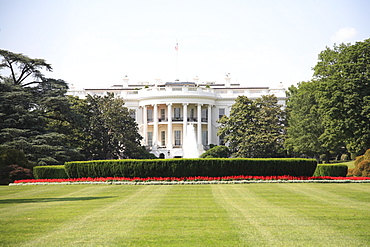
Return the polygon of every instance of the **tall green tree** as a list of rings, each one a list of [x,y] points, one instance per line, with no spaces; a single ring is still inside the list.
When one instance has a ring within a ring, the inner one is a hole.
[[[124,101],[120,98],[114,98],[114,94],[109,94],[105,96],[89,95],[85,98],[86,103],[80,104],[80,106],[86,106],[88,110],[84,120],[86,123],[84,130],[79,132],[84,134],[82,138],[85,140],[85,146],[83,149],[87,159],[107,159],[130,158],[140,158],[145,150],[141,147],[140,142],[142,138],[138,132],[138,126],[134,119],[130,116],[130,112],[128,108],[124,106]],[[80,109],[78,110],[81,112],[84,110]]]
[[[245,96],[239,96],[233,105],[229,117],[225,116],[219,120],[220,126],[218,134],[224,141],[228,143],[230,149],[234,157],[278,157],[283,155],[283,144],[285,137],[285,112],[278,103],[276,96],[272,95],[268,95],[254,100],[254,101]]]
[[[8,51],[0,50],[0,54],[3,58],[0,68],[8,68],[10,75],[9,77],[1,77],[0,82],[0,146],[10,149],[15,149],[23,151],[29,160],[39,165],[46,164],[57,164],[69,160],[82,158],[78,150],[68,144],[65,133],[60,132],[60,128],[56,128],[55,122],[65,120],[68,115],[68,101],[65,95],[68,88],[66,83],[62,80],[49,79],[42,76],[41,69],[51,70],[51,66],[41,59],[32,59],[20,54],[16,54]],[[26,81],[26,78],[33,78],[38,79],[35,81]]]
[[[370,38],[362,42],[357,42],[353,45],[349,44],[342,44],[331,48],[327,48],[319,54],[319,60],[317,64],[314,68],[314,80],[318,85],[318,91],[317,99],[319,107],[318,111],[321,116],[324,132],[319,139],[326,147],[334,146],[342,140],[345,144],[347,149],[352,153],[362,152],[370,147]]]
[[[287,94],[288,99],[286,103],[287,119],[288,126],[287,127],[287,137],[285,143],[286,148],[290,154],[299,155],[305,154],[310,157],[314,157],[318,158],[319,155],[330,151],[329,147],[324,147],[324,143],[320,140],[320,136],[324,133],[324,129],[321,116],[318,111],[317,92],[318,94],[318,83],[314,81],[300,82],[297,87],[293,86],[289,87]]]

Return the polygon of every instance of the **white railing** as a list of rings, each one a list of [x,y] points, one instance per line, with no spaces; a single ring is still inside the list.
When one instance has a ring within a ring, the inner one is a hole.
[[[135,89],[129,90],[121,90],[115,91],[115,95],[124,98],[132,99],[149,97],[162,96],[179,96],[184,95],[205,96],[219,98],[236,97],[240,95],[244,95],[251,98],[255,98],[260,97],[263,95],[273,94],[278,97],[285,97],[285,89],[230,89],[226,88],[218,89],[206,88],[198,87],[194,88],[182,87],[155,87],[151,88],[143,88],[139,90]],[[88,94],[95,95],[93,94],[104,95],[104,92],[94,91],[72,90],[68,92],[69,95],[78,96],[84,98]]]

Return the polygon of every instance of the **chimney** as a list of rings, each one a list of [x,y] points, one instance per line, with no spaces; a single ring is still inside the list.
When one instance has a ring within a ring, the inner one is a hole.
[[[126,74],[123,80],[123,87],[128,87],[129,84],[128,83],[129,79],[127,75]]]

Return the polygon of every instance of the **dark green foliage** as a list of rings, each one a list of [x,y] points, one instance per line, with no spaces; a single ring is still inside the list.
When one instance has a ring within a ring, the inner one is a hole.
[[[230,157],[231,153],[228,147],[224,146],[220,145],[222,146],[215,146],[203,153],[200,157],[201,158],[226,158]]]
[[[269,158],[284,157],[283,144],[285,137],[285,113],[279,104],[276,96],[272,95],[268,95],[254,100],[252,100],[245,96],[239,96],[233,105],[229,117],[224,116],[218,121],[221,125],[217,134],[229,144],[230,151],[233,153],[233,157],[244,158]]]
[[[13,165],[8,165],[10,166],[6,166],[1,172],[3,173],[4,178],[0,179],[0,184],[8,184],[14,182],[15,180],[26,179],[32,179],[33,177],[32,172],[30,169],[22,167],[23,166]]]
[[[34,167],[33,172],[35,178],[38,179],[51,179],[68,178],[68,176],[66,173],[64,165],[55,165],[53,166],[38,166]]]
[[[321,117],[318,112],[318,108],[316,96],[318,87],[317,83],[312,81],[307,82],[302,82],[298,83],[298,87],[290,86],[287,92],[288,99],[286,103],[287,105],[287,109],[286,107],[288,124],[287,129],[287,138],[284,144],[289,153],[294,155],[297,154],[304,154],[313,157],[317,157],[321,154],[327,152],[328,148],[323,147],[323,143],[318,138],[324,133],[324,129],[321,123]]]
[[[316,160],[308,159],[244,159],[239,158],[235,159],[173,159],[141,160],[105,160],[87,161],[65,162],[65,168],[68,176],[72,178],[91,177],[176,177],[199,176],[223,176],[242,175],[265,176],[283,175],[300,176],[312,176],[316,168]]]
[[[339,142],[343,142],[349,152],[354,153],[365,150],[370,147],[370,53],[370,39],[367,40],[353,44],[343,44],[326,49],[319,54],[319,60],[317,64],[314,68],[314,72],[315,81],[318,86],[318,90],[316,98],[318,103],[318,111],[321,116],[323,126],[325,130],[319,138],[322,143],[327,147],[337,146]]]
[[[322,176],[341,177],[345,177],[347,174],[348,170],[348,166],[344,165],[318,165],[315,171],[313,176]]]
[[[314,76],[311,81],[298,83],[298,87],[293,86],[289,87],[287,104],[288,120],[286,148],[295,155],[303,154],[312,157],[316,157],[320,154],[327,153],[339,153],[347,152],[353,154],[361,153],[370,147],[370,53],[370,39],[352,44],[346,44],[336,45],[332,48],[327,48],[319,54],[317,65],[313,68]]]
[[[2,148],[0,146],[0,168],[3,167],[10,165],[16,164],[17,165],[28,168],[32,168],[32,165],[27,159],[22,151],[14,149],[10,149]]]
[[[105,96],[89,95],[84,100],[75,98],[70,98],[73,110],[81,116],[78,124],[74,125],[70,137],[73,141],[80,146],[82,152],[87,160],[100,159],[137,158],[152,158],[140,144],[142,138],[138,133],[138,126],[134,119],[130,115],[130,110],[124,106],[124,101],[120,98],[115,98],[113,94],[109,93]]]
[[[27,83],[22,79],[10,77],[0,80],[0,146],[9,149],[17,149],[23,151],[27,159],[40,165],[45,164],[55,164],[62,163],[68,160],[81,160],[81,156],[74,146],[69,145],[66,135],[67,131],[63,132],[63,128],[71,119],[70,109],[68,99],[64,96],[68,88],[67,84],[62,80],[49,79],[42,77],[40,72],[35,71],[38,67],[37,63],[43,61],[33,60],[17,54],[12,54],[16,57],[21,57],[22,61],[14,61],[9,63],[13,66],[17,65],[21,71],[25,67],[30,66],[34,69],[26,70],[39,76],[37,81]],[[4,59],[6,64],[10,62],[5,58]],[[7,55],[11,56],[8,51]]]
[[[33,178],[31,169],[33,165],[28,161],[23,152],[19,150],[11,149],[0,148],[0,184],[9,184],[15,180],[20,179]]]

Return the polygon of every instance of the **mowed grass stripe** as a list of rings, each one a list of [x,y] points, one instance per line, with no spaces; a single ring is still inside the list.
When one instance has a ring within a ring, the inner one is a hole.
[[[59,228],[65,222],[83,213],[88,212],[99,206],[98,202],[103,199],[107,198],[107,192],[108,186],[95,187],[87,186],[22,186],[0,187],[0,209],[0,222],[1,242],[5,247],[9,243],[18,245],[23,242],[28,241]],[[18,196],[23,192],[27,192],[23,198]],[[14,195],[6,193],[2,192],[11,191]],[[42,191],[42,193],[33,193],[36,191]]]
[[[50,246],[54,243],[60,243],[61,246],[122,246],[117,239],[126,238],[135,227],[140,224],[141,219],[151,210],[156,207],[165,195],[169,188],[165,186],[128,186],[130,187],[122,186],[110,186],[112,198],[93,210],[85,213],[81,212],[81,215],[71,218],[62,225],[59,225],[58,228],[23,244],[22,246]],[[125,189],[130,189],[131,193],[125,194]],[[80,205],[83,207],[87,207],[87,205]]]
[[[370,246],[370,185],[366,184],[321,184],[313,184],[306,186],[299,185],[294,187],[281,184],[279,185],[281,193],[285,191],[294,192],[298,202],[295,208],[296,212],[321,222],[323,224],[335,230],[334,236],[338,241],[342,240],[341,246]]]
[[[347,211],[350,210],[359,211],[370,211],[370,194],[368,190],[370,186],[366,186],[367,190],[365,190],[364,184],[338,184],[334,186],[331,184],[324,184],[320,185],[316,184],[312,184],[309,186],[302,186],[298,184],[297,186],[288,186],[285,184],[279,184],[278,186],[286,191],[295,193],[296,195],[307,200],[308,199],[312,200],[313,204],[319,204],[321,203],[323,207],[328,207],[332,206],[342,208]],[[358,191],[360,191],[361,196],[357,196],[359,195]]]
[[[351,222],[348,222],[349,215],[341,206],[323,202],[317,203],[316,199],[309,196],[303,193],[299,194],[299,186],[303,190],[310,186],[309,184],[289,184],[285,185],[259,184],[253,185],[213,186],[214,195],[230,214],[230,218],[239,229],[241,238],[245,241],[246,246],[364,246],[369,245],[370,241],[365,232],[369,230],[369,215],[367,210],[357,215],[350,217]],[[314,185],[316,188],[316,193],[326,193],[325,188],[321,185]],[[291,188],[297,188],[297,191],[290,191]],[[330,186],[337,186],[333,184]],[[285,186],[288,190],[284,189]]]
[[[50,207],[54,207],[60,203],[62,204],[69,201],[77,201],[90,200],[94,199],[93,195],[97,196],[102,195],[104,199],[105,191],[110,187],[96,187],[95,190],[85,186],[60,186],[57,185],[53,186],[37,186],[37,189],[32,186],[22,186],[0,187],[0,218],[7,217],[11,217],[15,215],[19,217],[23,215],[27,218],[31,218],[33,211],[44,210]],[[7,191],[12,191],[14,194],[2,193],[6,187],[10,189]],[[8,210],[10,205],[12,210]]]
[[[116,234],[116,229],[107,234],[104,229],[111,227],[117,218],[117,213],[130,211],[134,211],[142,205],[151,205],[152,200],[158,200],[163,193],[150,193],[156,189],[164,190],[168,187],[126,186],[100,186],[70,185],[68,186],[45,186],[49,187],[47,191],[37,197],[31,197],[13,199],[9,194],[7,198],[2,197],[1,206],[5,209],[0,215],[1,246],[5,246],[9,243],[16,243],[21,246],[46,246],[53,244],[55,239],[58,239],[58,245],[65,246],[83,240],[85,235],[89,235],[88,245],[95,245],[94,240],[99,239],[99,234],[103,236]],[[9,189],[14,191],[17,195],[17,190],[28,189],[22,186],[15,189],[8,187],[3,187],[0,189]],[[135,222],[143,215],[143,211],[137,211],[138,216],[132,221]],[[44,189],[43,186],[32,186],[33,190]],[[131,229],[132,225],[128,224],[121,229]],[[95,236],[91,237],[94,231],[101,231]],[[125,224],[126,215],[120,215],[125,220],[120,224]],[[103,219],[108,218],[105,222],[99,222],[99,219]],[[117,210],[114,206],[121,206]],[[112,219],[105,216],[110,215]]]
[[[121,243],[130,246],[241,246],[243,245],[239,238],[238,229],[229,220],[229,216],[225,209],[216,202],[210,185],[174,185],[163,200],[158,205],[155,209],[149,212],[142,220],[135,230],[131,232],[130,237],[125,239]]]

